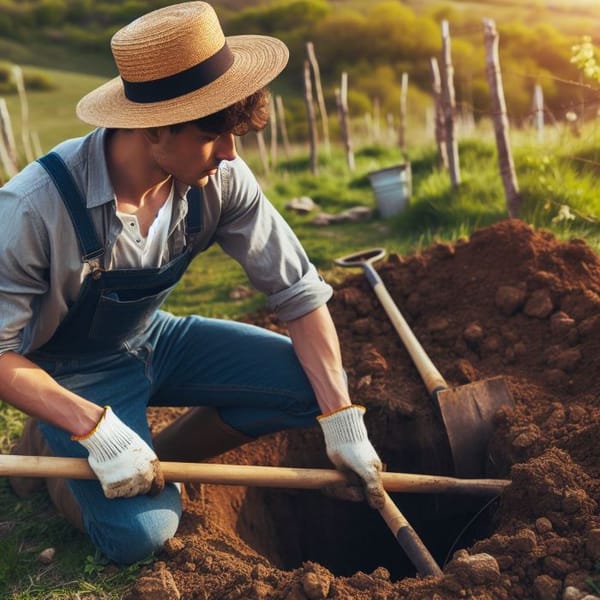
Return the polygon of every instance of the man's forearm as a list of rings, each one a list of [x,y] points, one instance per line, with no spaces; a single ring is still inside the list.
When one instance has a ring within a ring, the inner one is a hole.
[[[30,360],[14,352],[6,352],[0,356],[0,398],[28,415],[34,416],[54,425],[64,429],[75,435],[84,435],[92,429],[102,416],[103,408],[96,405],[73,393],[61,386],[47,373]]]
[[[319,308],[297,319],[288,322],[287,326],[296,353],[311,383],[321,410],[325,414],[351,404],[347,388],[346,378],[343,371],[339,341],[328,307],[324,305]]]

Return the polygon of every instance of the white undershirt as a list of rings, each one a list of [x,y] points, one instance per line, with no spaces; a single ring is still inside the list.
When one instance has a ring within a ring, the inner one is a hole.
[[[114,245],[112,256],[112,268],[151,268],[161,266],[161,259],[167,242],[169,227],[171,220],[174,195],[174,184],[173,182],[168,198],[159,211],[148,232],[147,238],[141,234],[137,217],[135,215],[117,211],[117,215],[123,224],[123,228]]]

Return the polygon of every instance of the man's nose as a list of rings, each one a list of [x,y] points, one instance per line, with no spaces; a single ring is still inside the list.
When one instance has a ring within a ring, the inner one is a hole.
[[[237,154],[235,144],[235,138],[233,134],[227,133],[219,136],[216,142],[215,157],[220,160],[232,160],[236,158]]]

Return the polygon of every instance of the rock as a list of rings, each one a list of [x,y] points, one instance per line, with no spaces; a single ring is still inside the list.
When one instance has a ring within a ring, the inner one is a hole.
[[[569,380],[568,376],[565,372],[560,369],[556,368],[544,370],[544,378],[550,385],[557,386],[562,386],[566,384]]]
[[[585,593],[580,591],[577,587],[569,586],[564,589],[563,593],[562,600],[580,600],[584,597]]]
[[[367,375],[371,375],[384,374],[388,369],[388,364],[385,358],[381,355],[377,349],[371,347],[364,350],[362,359],[356,367],[356,374],[360,376]]]
[[[495,303],[502,313],[509,317],[522,307],[525,302],[526,294],[524,289],[512,286],[501,286],[496,290]]]
[[[38,561],[43,564],[47,565],[52,563],[55,557],[56,553],[56,549],[53,547],[48,547],[41,551],[38,555]]]
[[[547,575],[541,575],[535,578],[533,586],[534,596],[536,600],[558,600],[561,587],[561,582]]]
[[[496,335],[490,335],[483,340],[482,347],[487,353],[495,353],[499,351],[502,347],[502,340],[500,336]]]
[[[243,285],[239,285],[230,291],[229,296],[230,299],[235,300],[245,299],[251,297],[254,293],[253,289],[247,286]]]
[[[593,560],[600,560],[600,529],[596,528],[588,531],[585,544],[586,552]]]
[[[531,425],[527,430],[520,432],[512,441],[512,446],[518,449],[522,449],[530,447],[540,439],[540,431],[535,425]],[[532,533],[534,537],[535,539],[535,534]]]
[[[557,353],[552,353],[548,358],[548,365],[566,372],[572,372],[576,367],[582,358],[581,351],[577,348],[568,348],[570,349],[563,350]]]
[[[446,330],[449,326],[449,322],[445,317],[435,316],[428,320],[427,325],[427,330],[432,333],[439,332]]]
[[[548,289],[541,289],[539,290],[535,290],[530,296],[524,306],[523,311],[528,316],[541,319],[548,317],[554,308],[554,305]]]
[[[525,528],[518,531],[512,540],[512,548],[517,551],[522,552],[532,552],[536,548],[537,544],[537,539],[535,533],[530,529]]]
[[[541,517],[535,520],[535,524],[536,530],[541,534],[546,533],[552,530],[553,528],[551,521],[545,517]]]
[[[476,349],[479,345],[484,335],[483,328],[477,323],[469,323],[466,327],[463,332],[463,337],[467,344],[471,347]]]
[[[575,320],[570,317],[563,311],[558,311],[551,316],[550,321],[550,325],[551,331],[554,335],[559,336],[564,336],[568,334],[571,329],[575,326]]]
[[[127,597],[128,600],[179,600],[181,595],[169,570],[164,568],[147,576],[142,576],[138,578],[132,590]]]
[[[361,318],[356,320],[352,324],[352,330],[356,333],[360,335],[368,335],[371,330],[371,319],[365,318]]]
[[[179,538],[169,538],[164,544],[163,547],[164,552],[170,557],[172,557],[178,553],[183,549],[185,545],[183,541]]]
[[[469,582],[478,585],[494,582],[500,577],[500,571],[498,563],[494,557],[489,554],[485,553],[470,555],[468,553],[459,551],[455,555],[452,561],[446,566],[445,573],[452,575],[460,581]]]
[[[308,196],[302,196],[300,197],[292,198],[285,206],[286,209],[295,211],[299,214],[306,214],[318,208],[317,204]]]
[[[329,594],[332,577],[325,569],[320,569],[319,572],[313,571],[306,571],[302,577],[302,588],[309,600],[324,600]]]
[[[588,499],[586,492],[582,489],[572,490],[567,489],[564,493],[562,504],[563,511],[567,514],[573,514],[580,511]]]

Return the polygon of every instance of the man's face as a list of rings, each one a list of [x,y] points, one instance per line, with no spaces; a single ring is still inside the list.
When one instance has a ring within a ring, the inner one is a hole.
[[[201,130],[193,124],[186,124],[183,128],[173,133],[169,127],[159,127],[157,141],[152,143],[152,150],[154,159],[159,167],[164,171],[185,184],[205,186],[210,175],[215,175],[220,160],[232,160],[236,157],[235,138],[231,133],[217,134]]]

